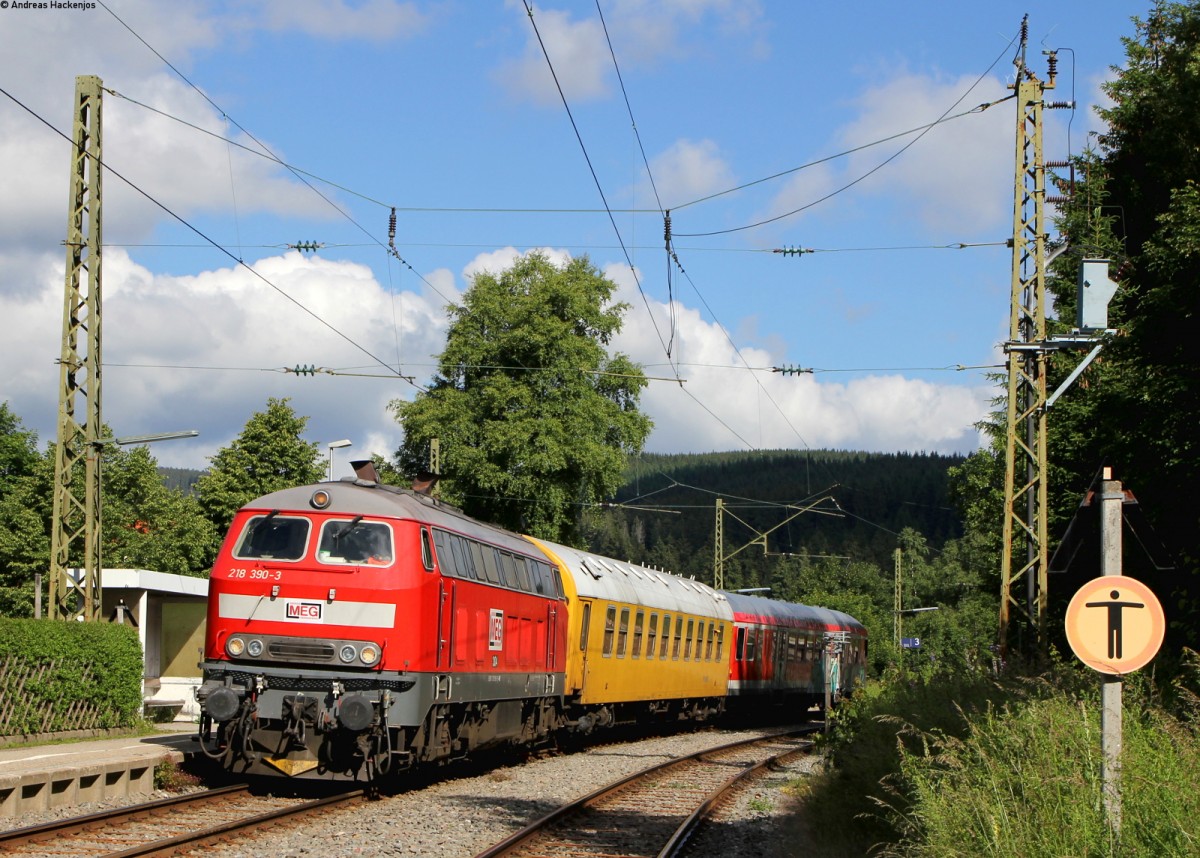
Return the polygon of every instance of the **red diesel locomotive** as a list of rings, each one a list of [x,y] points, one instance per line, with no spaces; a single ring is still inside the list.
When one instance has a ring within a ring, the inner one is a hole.
[[[832,680],[835,698],[861,682],[866,630],[844,614],[720,592],[692,580],[534,540],[477,521],[423,493],[382,485],[366,462],[357,477],[283,490],[258,498],[238,511],[211,574],[201,702],[201,748],[233,774],[371,780],[425,763],[444,762],[499,743],[535,746],[551,742],[560,730],[581,731],[622,723],[710,719],[722,714],[729,696],[782,699],[807,709]],[[823,667],[837,645],[840,671]]]

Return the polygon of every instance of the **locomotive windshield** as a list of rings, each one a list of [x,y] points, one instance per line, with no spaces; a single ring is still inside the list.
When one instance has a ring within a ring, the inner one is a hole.
[[[364,521],[361,516],[348,520],[330,520],[323,523],[318,550],[318,560],[323,563],[385,565],[390,564],[394,557],[391,528],[385,523]]]
[[[304,555],[310,528],[309,519],[279,516],[274,513],[252,517],[246,524],[234,552],[234,556],[240,559],[300,560]]]

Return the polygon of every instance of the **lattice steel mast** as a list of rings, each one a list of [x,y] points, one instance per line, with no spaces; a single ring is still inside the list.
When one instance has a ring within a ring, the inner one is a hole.
[[[76,82],[70,194],[66,244],[66,267],[59,395],[59,415],[55,467],[48,616],[58,619],[98,619],[100,611],[101,513],[100,433],[101,429],[101,259],[102,237],[101,196],[101,80],[95,76],[77,76]],[[68,575],[74,557],[84,573],[78,581]],[[82,459],[83,493],[77,483]]]
[[[1046,344],[1045,283],[1046,261],[1046,168],[1043,156],[1042,118],[1045,91],[1055,87],[1055,60],[1051,54],[1048,81],[1042,82],[1026,66],[1025,57],[1028,29],[1027,18],[1022,22],[1016,82],[1010,86],[1017,96],[1016,153],[1009,341],[1005,345],[1008,367],[1004,514],[999,627],[999,650],[1006,653],[1013,608],[1024,617],[1037,641],[1044,640],[1048,561],[1047,525],[1046,378]],[[1022,579],[1025,583],[1025,605],[1013,594]]]

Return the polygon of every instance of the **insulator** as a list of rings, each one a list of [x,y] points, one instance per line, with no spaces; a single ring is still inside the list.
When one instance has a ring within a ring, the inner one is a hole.
[[[394,243],[394,240],[396,231],[397,219],[396,208],[392,207],[390,212],[388,229],[389,243]]]
[[[1020,43],[1025,44],[1028,37],[1028,16],[1026,15],[1022,21],[1020,31]]]
[[[671,219],[669,210],[664,213],[664,242],[669,245],[671,240]]]
[[[1065,204],[1071,201],[1072,197],[1068,196],[1056,196],[1046,196],[1045,201],[1050,204]]]
[[[1074,109],[1076,105],[1074,101],[1058,101],[1056,102],[1049,102],[1044,105],[1048,109]]]
[[[1049,76],[1052,80],[1056,76],[1057,56],[1055,52],[1050,52],[1047,59]]]
[[[1047,161],[1045,165],[1048,168],[1066,168],[1071,166],[1071,163],[1068,161]]]

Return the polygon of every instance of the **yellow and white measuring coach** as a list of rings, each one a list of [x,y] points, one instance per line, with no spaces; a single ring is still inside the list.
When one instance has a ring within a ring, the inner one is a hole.
[[[577,729],[648,720],[707,720],[724,711],[734,615],[725,596],[705,584],[635,564],[615,560],[553,543],[531,539],[559,567],[568,604],[568,625],[565,692],[569,719]]]

